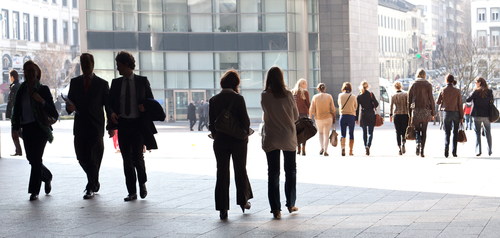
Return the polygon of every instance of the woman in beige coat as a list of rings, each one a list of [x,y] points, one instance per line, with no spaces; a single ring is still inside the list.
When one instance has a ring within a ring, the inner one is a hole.
[[[312,101],[311,106],[309,110],[310,117],[315,116],[316,124],[318,128],[320,145],[321,146],[320,155],[329,156],[327,152],[329,141],[329,135],[330,129],[332,125],[335,121],[335,108],[332,96],[326,92],[326,87],[324,83],[320,83],[317,87],[319,94],[314,95]]]

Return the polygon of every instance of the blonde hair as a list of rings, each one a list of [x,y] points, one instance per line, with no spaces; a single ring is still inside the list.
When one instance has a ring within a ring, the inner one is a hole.
[[[426,79],[426,73],[424,69],[421,69],[417,70],[417,73],[416,78],[419,78]]]
[[[301,86],[305,83],[307,84],[307,82],[304,78],[300,78],[297,82],[295,86],[292,90],[292,94],[295,96],[295,95],[300,94],[299,96],[303,99],[305,100],[306,99],[305,92],[304,94],[305,89]]]
[[[366,80],[363,80],[360,85],[359,90],[360,88],[360,94],[363,94],[369,87],[368,82],[367,84]]]
[[[400,82],[398,81],[394,83],[394,88],[397,90],[401,90],[402,88],[402,86]]]

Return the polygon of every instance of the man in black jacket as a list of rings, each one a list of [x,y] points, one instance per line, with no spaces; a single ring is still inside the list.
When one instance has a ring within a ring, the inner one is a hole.
[[[11,84],[10,85],[10,90],[6,111],[6,118],[11,118],[13,104],[14,104],[15,95],[20,85],[19,80],[19,75],[17,71],[13,69],[9,72]],[[22,151],[19,140],[19,133],[13,133],[12,128],[11,131],[11,135],[16,148],[15,150],[15,154],[12,154],[12,156],[22,156]]]
[[[110,113],[109,98],[109,89],[108,82],[93,73],[94,63],[93,55],[88,53],[83,53],[80,57],[80,61],[83,74],[72,79],[70,83],[70,87],[66,104],[66,109],[69,115],[75,110],[74,126],[73,130],[74,136],[74,145],[77,158],[81,166],[87,175],[88,182],[86,186],[86,191],[83,199],[92,199],[100,187],[99,180],[99,172],[104,150],[103,140],[105,121],[103,106],[108,114]]]
[[[147,178],[143,153],[144,144],[148,150],[157,148],[153,134],[157,133],[156,129],[152,121],[146,116],[144,104],[146,99],[154,99],[148,78],[133,74],[135,67],[135,58],[128,52],[122,51],[117,54],[116,59],[117,69],[122,77],[113,79],[111,86],[109,98],[112,112],[110,117],[113,123],[117,125],[118,131],[118,139],[123,160],[126,183],[128,194],[123,200],[128,201],[137,200],[137,193],[136,184],[138,179],[141,199],[147,196],[146,184]],[[110,130],[110,136],[114,135],[114,131]]]

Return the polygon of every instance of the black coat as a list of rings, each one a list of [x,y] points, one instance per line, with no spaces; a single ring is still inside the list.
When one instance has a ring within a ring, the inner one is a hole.
[[[58,118],[58,113],[55,107],[50,89],[46,85],[41,85],[36,91],[45,101],[43,108],[47,114],[54,118]],[[21,90],[16,94],[15,98],[15,103],[13,109],[14,113],[12,123],[13,121],[12,128],[13,130],[18,131],[21,126],[22,104],[22,98],[23,94],[27,92],[25,90]],[[37,121],[40,121],[39,118],[36,118]],[[51,131],[53,129],[49,126]]]
[[[147,118],[145,112],[140,112],[140,123],[139,121],[144,138],[144,144],[148,150],[153,149],[158,149],[157,144],[154,136],[157,132],[156,128],[154,124],[151,120]],[[154,99],[150,85],[147,77],[136,75],[134,79],[137,99],[137,105],[144,104],[147,98]],[[120,115],[120,98],[123,79],[125,77],[120,77],[112,80],[109,96],[109,102],[111,109],[110,115],[114,112],[115,114]],[[110,126],[106,128],[113,128],[113,126]]]
[[[489,117],[490,102],[493,98],[492,90],[488,90],[488,91],[483,99],[480,95],[480,91],[474,90],[466,100],[466,102],[473,102],[471,114],[472,117]]]
[[[367,90],[362,94],[357,96],[358,108],[356,111],[356,121],[359,121],[360,126],[374,126],[376,118],[375,117],[375,112],[374,108],[378,107],[379,104],[375,97],[375,95],[374,94],[372,99],[372,94]]]
[[[16,94],[18,90],[20,85],[19,80],[15,80],[14,82],[10,84],[10,92],[8,98],[7,106],[6,111],[6,118],[11,118],[12,110],[15,97],[15,93]]]
[[[194,104],[190,103],[188,106],[187,111],[187,119],[190,120],[196,120],[196,106]]]
[[[212,135],[215,140],[220,139],[239,140],[223,133],[217,133],[217,132],[214,126],[215,121],[224,109],[227,109],[232,101],[234,101],[231,112],[235,119],[238,119],[241,126],[247,131],[249,131],[250,125],[250,120],[248,115],[245,101],[243,96],[239,94],[229,90],[225,89],[218,94],[213,97],[209,100],[209,130],[211,131]]]
[[[109,87],[107,81],[95,75],[94,75],[86,93],[85,91],[84,82],[85,78],[82,75],[71,79],[68,95],[68,99],[74,103],[76,110],[75,114],[73,132],[75,136],[87,135],[98,136],[104,136],[105,117],[103,108],[105,107],[108,118],[110,118],[111,112],[111,108],[109,102]]]

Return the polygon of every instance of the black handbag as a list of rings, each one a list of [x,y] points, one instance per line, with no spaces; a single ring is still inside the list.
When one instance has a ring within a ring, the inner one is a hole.
[[[493,95],[491,95],[490,101],[489,118],[490,122],[494,123],[495,122],[499,120],[499,112],[495,105],[494,106],[493,99]]]
[[[43,108],[43,104],[37,101],[36,100],[35,105],[36,111],[38,115],[38,119],[42,125],[49,126],[50,126],[57,122],[58,118],[58,117],[55,118],[49,115]]]
[[[467,142],[466,132],[465,134],[463,123],[461,123],[460,126],[460,128],[457,135],[457,142],[463,143]]]
[[[416,138],[416,133],[414,128],[412,124],[410,123],[411,119],[409,119],[409,122],[407,128],[406,127],[405,138],[407,140],[415,140]]]
[[[297,138],[297,143],[301,144],[305,142],[312,137],[317,133],[317,129],[314,125],[312,120],[310,118],[306,117],[300,117],[295,123]]]
[[[250,127],[250,131],[245,130],[240,124],[238,120],[234,118],[234,117],[231,112],[234,103],[234,99],[233,99],[228,108],[223,110],[219,116],[215,119],[214,126],[217,132],[219,132],[228,135],[237,139],[245,139],[250,135],[254,132]]]

